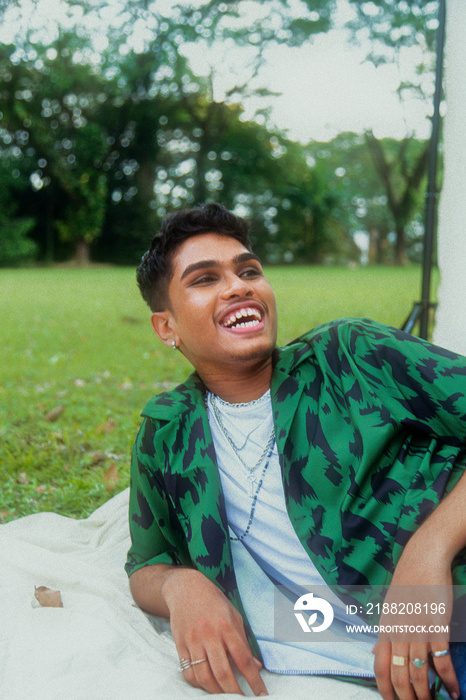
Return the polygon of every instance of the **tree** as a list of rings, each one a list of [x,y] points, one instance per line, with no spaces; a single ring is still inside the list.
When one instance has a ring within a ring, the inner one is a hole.
[[[254,137],[263,132],[254,125],[236,124],[240,118],[239,98],[248,90],[247,85],[233,86],[227,100],[233,103],[226,109],[211,98],[207,86],[193,76],[179,48],[193,41],[230,40],[251,50],[251,73],[257,70],[265,44],[278,41],[296,45],[329,26],[334,0],[307,0],[293,13],[282,0],[272,0],[265,9],[261,2],[181,3],[173,7],[168,17],[142,0],[118,7],[106,0],[95,2],[79,0],[71,5],[64,4],[62,15],[55,18],[36,12],[34,23],[18,23],[14,47],[2,47],[1,88],[6,105],[0,126],[13,141],[32,191],[22,199],[28,210],[37,214],[35,236],[47,258],[52,259],[63,246],[73,245],[76,259],[87,260],[91,243],[101,256],[109,245],[121,259],[141,247],[141,240],[151,235],[167,203],[172,208],[213,195],[224,187],[222,194],[231,202],[243,190],[254,189],[251,171],[255,167],[255,182],[264,186],[273,171],[267,167],[267,148]],[[217,172],[207,156],[212,153],[214,133],[222,134],[224,150],[214,150],[221,161],[223,157],[222,182],[216,180]],[[237,140],[230,165],[226,158],[228,134]],[[24,10],[20,1],[0,5],[5,18],[13,6]],[[183,170],[190,159],[195,162],[194,178]]]
[[[389,138],[371,141],[372,136],[349,133],[342,133],[329,143],[310,143],[306,150],[315,163],[325,168],[328,174],[330,188],[334,194],[339,196],[338,218],[342,226],[354,237],[364,232],[369,241],[368,262],[380,264],[400,261],[399,242],[403,241],[405,255],[411,258],[415,252],[412,248],[416,242],[416,235],[421,227],[418,222],[422,219],[423,207],[422,188],[417,180],[424,167],[418,162],[426,157],[427,144],[414,138],[401,141]],[[376,161],[380,159],[380,173],[376,167]],[[389,203],[387,190],[391,198]],[[377,152],[372,153],[371,148]]]
[[[372,49],[367,58],[377,66],[389,62],[396,62],[400,75],[398,93],[401,103],[408,98],[423,102],[426,115],[432,115],[432,99],[434,87],[436,32],[438,24],[438,1],[407,0],[374,0],[362,3],[350,0],[357,17],[348,24],[356,41],[361,34],[372,41]],[[406,259],[406,226],[416,209],[419,198],[419,188],[427,170],[427,146],[419,151],[411,132],[400,143],[395,153],[390,153],[385,150],[382,140],[376,138],[372,132],[367,132],[366,139],[374,164],[384,188],[388,206],[394,220],[396,237],[395,262],[402,265]],[[405,72],[403,59],[408,53],[416,58],[415,71]]]
[[[371,132],[366,132],[366,141],[376,169],[387,196],[387,205],[393,218],[396,237],[394,257],[394,263],[400,265],[406,263],[406,227],[412,219],[420,199],[420,185],[426,174],[428,160],[429,144],[421,144],[413,139],[406,138],[396,144],[395,149],[390,153],[388,148],[384,148],[382,141],[375,138]],[[392,149],[394,144],[391,139]]]
[[[87,259],[88,246],[101,232],[105,198],[105,182],[96,166],[108,148],[105,136],[95,118],[99,105],[101,90],[98,79],[86,67],[74,65],[71,50],[65,36],[58,44],[56,52],[50,59],[44,47],[38,45],[26,60],[12,60],[13,47],[1,47],[1,69],[0,82],[3,110],[0,122],[1,128],[16,161],[21,161],[33,191],[37,193],[45,192],[45,229],[50,231],[53,218],[62,241],[73,241],[77,253]],[[40,198],[35,198],[30,207],[34,208]],[[52,242],[52,234],[48,233],[47,241]]]

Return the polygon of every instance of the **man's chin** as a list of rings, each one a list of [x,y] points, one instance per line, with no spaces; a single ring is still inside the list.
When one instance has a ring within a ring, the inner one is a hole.
[[[251,364],[264,362],[270,359],[275,348],[275,343],[272,344],[269,343],[265,344],[253,344],[239,348],[232,347],[229,354],[232,362],[240,362],[244,364]]]

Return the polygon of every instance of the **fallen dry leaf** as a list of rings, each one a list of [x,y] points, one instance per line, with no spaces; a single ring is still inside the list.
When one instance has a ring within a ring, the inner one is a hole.
[[[35,487],[35,491],[39,494],[43,494],[46,492],[47,488],[45,485],[42,485]]]
[[[58,419],[63,413],[65,409],[65,406],[61,404],[57,406],[53,409],[48,412],[45,416],[45,420],[49,422],[54,422],[58,420]]]
[[[115,430],[116,426],[115,422],[111,419],[109,419],[109,420],[101,424],[96,428],[96,432],[97,434],[101,434],[102,433],[107,434]]]
[[[93,464],[97,464],[106,460],[108,455],[104,452],[102,451],[98,451],[91,454],[91,460]]]
[[[117,467],[115,462],[112,463],[105,471],[102,476],[102,481],[105,487],[109,492],[115,489],[119,481],[119,477]]]
[[[50,589],[44,586],[35,587],[34,595],[41,607],[63,607],[60,591]]]

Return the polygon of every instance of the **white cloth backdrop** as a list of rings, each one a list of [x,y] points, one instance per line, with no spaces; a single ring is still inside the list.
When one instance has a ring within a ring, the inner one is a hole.
[[[466,0],[447,0],[446,5],[445,87],[446,91],[447,111],[444,122],[444,178],[439,207],[438,238],[438,252],[441,277],[441,284],[439,292],[439,305],[436,316],[436,324],[433,339],[435,343],[466,356],[466,139],[466,92],[465,88],[466,70],[466,53],[464,37],[466,36]]]
[[[85,520],[74,520],[51,513],[32,515],[0,526],[0,697],[12,700],[120,700],[156,700],[206,697],[207,693],[187,685],[178,669],[178,655],[166,621],[154,618],[150,619],[134,605],[123,568],[129,543],[127,516],[128,490],[112,499]],[[379,696],[376,691],[348,683],[321,677],[282,676],[263,672],[271,698],[327,700],[333,698],[348,700],[374,700]],[[36,607],[34,586],[45,586],[61,592],[63,608]],[[243,683],[245,695],[251,695],[250,689]]]

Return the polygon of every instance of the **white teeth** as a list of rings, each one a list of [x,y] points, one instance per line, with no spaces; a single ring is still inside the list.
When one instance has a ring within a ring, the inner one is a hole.
[[[232,313],[230,317],[226,319],[223,325],[229,328],[233,326],[243,328],[257,325],[261,319],[261,313],[256,309],[250,307],[239,309],[236,313]],[[254,319],[249,321],[238,323],[238,321],[244,318],[251,318],[252,317]]]

